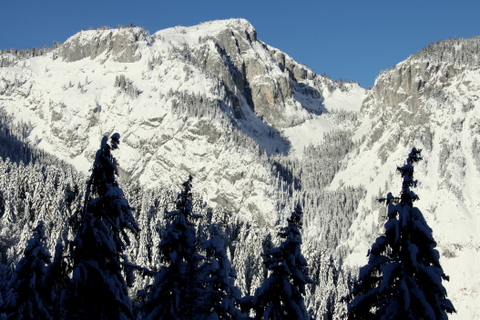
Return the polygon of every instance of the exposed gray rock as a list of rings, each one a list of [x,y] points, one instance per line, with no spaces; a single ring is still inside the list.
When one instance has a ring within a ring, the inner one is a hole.
[[[386,107],[397,107],[401,105],[405,105],[411,121],[426,123],[428,120],[423,117],[417,117],[418,114],[426,114],[426,108],[420,108],[426,99],[431,98],[440,101],[446,98],[444,88],[450,85],[453,78],[462,73],[468,68],[480,68],[480,37],[470,39],[453,39],[440,41],[425,48],[394,67],[383,72],[377,77],[375,85],[365,100],[363,109],[369,108],[370,112],[375,113]],[[370,105],[369,101],[376,101],[375,106]]]
[[[225,88],[229,99],[233,102],[237,117],[242,117],[244,113],[239,108],[241,101],[246,101],[250,108],[257,115],[269,124],[276,127],[287,127],[301,123],[306,120],[297,116],[292,117],[292,112],[286,112],[287,109],[294,110],[298,108],[294,95],[296,88],[301,95],[306,95],[318,102],[318,111],[324,101],[320,89],[328,77],[318,76],[311,70],[295,61],[279,50],[268,46],[257,39],[257,33],[251,24],[242,19],[235,19],[230,21],[227,28],[200,40],[199,46],[191,49],[192,63],[214,77],[218,78]],[[312,87],[304,81],[317,79],[312,83],[317,83],[320,87]]]
[[[138,27],[125,27],[118,29],[105,29],[82,31],[70,38],[61,46],[60,55],[64,61],[69,62],[77,61],[88,57],[94,59],[103,53],[111,55],[114,61],[127,63],[137,61],[141,58],[141,54],[137,52],[138,42],[143,41],[148,43],[154,40],[145,29]]]

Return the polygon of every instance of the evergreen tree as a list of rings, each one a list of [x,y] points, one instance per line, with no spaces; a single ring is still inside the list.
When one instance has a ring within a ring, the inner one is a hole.
[[[239,309],[236,307],[240,301],[240,290],[235,286],[236,272],[232,266],[225,250],[225,242],[220,236],[220,231],[217,225],[210,226],[210,239],[204,242],[203,248],[206,252],[207,261],[202,265],[202,272],[206,275],[205,282],[206,293],[205,294],[206,299],[203,303],[205,307],[211,310],[209,318],[214,319],[240,319],[243,317]]]
[[[51,303],[51,309],[50,314],[55,319],[62,319],[62,313],[66,310],[65,301],[65,297],[68,291],[69,283],[70,280],[68,274],[69,269],[66,261],[63,256],[64,249],[62,243],[60,242],[56,244],[54,259],[47,269],[46,288],[50,293]]]
[[[116,180],[117,170],[117,162],[110,152],[118,147],[120,135],[113,134],[109,144],[107,136],[102,139],[101,148],[97,151],[90,179],[87,184],[84,207],[77,225],[78,229],[74,240],[71,245],[71,258],[73,262],[73,271],[67,304],[66,317],[70,319],[133,319],[127,284],[131,285],[133,281],[130,269],[125,267],[130,265],[123,251],[130,242],[127,231],[138,234],[138,227],[134,219],[131,208]],[[122,272],[126,273],[127,282]]]
[[[307,284],[312,282],[308,274],[307,262],[301,252],[301,243],[302,243],[300,231],[302,227],[302,209],[298,204],[288,220],[288,225],[280,230],[278,234],[283,240],[281,244],[277,247],[267,250],[264,255],[264,262],[271,274],[256,291],[252,301],[256,316],[255,319],[309,319],[308,315],[304,302],[305,288]]]
[[[192,175],[188,180],[183,183],[183,190],[177,197],[176,210],[166,213],[166,218],[169,222],[159,245],[161,259],[164,264],[157,274],[154,283],[149,289],[148,299],[145,305],[145,309],[148,315],[146,319],[203,319],[209,312],[202,303],[204,291],[200,265],[204,257],[198,253],[196,231],[193,221],[201,217],[192,213]]]
[[[421,151],[413,148],[406,161],[405,165],[397,168],[403,179],[400,197],[394,197],[390,192],[386,198],[379,200],[388,204],[388,220],[385,224],[385,234],[377,238],[370,250],[368,264],[360,269],[359,277],[350,292],[348,308],[349,319],[400,319],[405,320],[412,319],[447,319],[447,313],[455,312],[453,305],[446,297],[446,291],[442,284],[442,280],[448,280],[439,263],[439,256],[431,229],[427,224],[420,210],[413,206],[413,202],[420,198],[410,189],[418,184],[413,178],[414,164],[421,160]]]
[[[8,284],[9,289],[5,301],[5,308],[7,319],[51,319],[49,301],[50,303],[50,295],[46,287],[46,271],[51,257],[48,251],[45,247],[46,238],[45,236],[44,223],[40,220],[34,231],[33,236],[28,242],[24,252],[24,255],[17,264],[14,272]]]

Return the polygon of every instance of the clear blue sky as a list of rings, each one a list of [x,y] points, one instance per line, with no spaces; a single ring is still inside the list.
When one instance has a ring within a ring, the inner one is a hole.
[[[115,0],[16,0],[2,2],[0,14],[0,49],[52,46],[53,41],[62,42],[82,29],[132,24],[143,27],[153,33],[159,30],[178,25],[191,26],[205,21],[232,18],[244,18],[250,21],[256,29],[260,40],[285,52],[299,62],[305,64],[319,74],[326,74],[334,79],[353,79],[366,88],[372,85],[379,72],[392,66],[431,43],[456,36],[468,38],[480,35],[480,0],[343,0],[317,1],[251,0],[169,0]]]

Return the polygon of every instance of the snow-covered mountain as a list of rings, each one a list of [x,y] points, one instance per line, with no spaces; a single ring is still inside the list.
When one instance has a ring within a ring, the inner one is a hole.
[[[441,41],[425,48],[394,67],[381,73],[377,78],[373,89],[368,92],[361,109],[362,125],[355,135],[364,142],[344,160],[342,170],[336,175],[331,188],[346,184],[367,186],[367,196],[361,200],[345,246],[349,252],[346,262],[353,265],[366,264],[365,254],[376,237],[383,232],[383,223],[386,213],[384,207],[374,201],[388,192],[399,194],[401,187],[401,180],[394,168],[401,165],[412,146],[421,147],[424,160],[416,166],[415,171],[418,187],[415,191],[421,199],[415,204],[423,212],[437,242],[444,271],[451,276],[451,281],[444,284],[458,312],[452,319],[480,319],[480,308],[475,302],[479,293],[480,281],[477,271],[480,255],[480,239],[478,235],[480,224],[480,160],[479,156],[480,110],[480,38]]]
[[[211,208],[231,211],[233,220],[253,227],[239,231],[233,263],[239,273],[238,281],[244,294],[261,280],[261,274],[249,278],[244,252],[256,250],[258,262],[249,262],[261,269],[260,254],[266,231],[274,235],[295,202],[302,202],[305,211],[303,235],[305,255],[309,260],[315,284],[308,293],[307,304],[318,318],[333,311],[338,319],[342,309],[338,296],[345,293],[344,266],[355,267],[367,263],[365,256],[372,241],[383,231],[385,209],[374,201],[388,192],[398,193],[402,184],[394,169],[402,164],[412,146],[423,149],[424,160],[415,169],[420,199],[417,204],[424,214],[437,242],[444,270],[452,279],[445,286],[458,312],[452,319],[474,319],[480,317],[480,308],[475,303],[480,280],[474,273],[479,258],[480,241],[476,235],[479,223],[480,144],[478,140],[480,107],[479,38],[448,40],[433,44],[379,75],[373,88],[367,91],[352,83],[338,82],[317,74],[279,50],[262,42],[251,24],[242,19],[207,22],[193,27],[175,27],[152,34],[140,27],[104,28],[79,32],[65,42],[49,49],[23,51],[5,50],[0,53],[0,106],[17,121],[30,122],[34,126],[28,137],[31,144],[75,165],[79,170],[87,172],[103,135],[119,132],[122,138],[117,157],[125,180],[138,181],[143,187],[176,186],[190,174],[194,176],[194,190]]]
[[[326,77],[318,75],[280,51],[260,41],[254,28],[244,19],[208,22],[194,27],[177,27],[160,31],[152,35],[139,27],[82,31],[68,39],[64,44],[41,56],[23,60],[4,52],[2,59],[10,65],[1,69],[0,94],[2,107],[14,114],[16,118],[33,122],[35,127],[31,134],[32,143],[74,164],[84,171],[88,170],[100,137],[115,132],[122,133],[122,150],[118,157],[124,172],[145,185],[176,184],[189,174],[196,176],[198,192],[212,204],[232,205],[244,215],[259,214],[258,219],[274,212],[273,204],[268,200],[275,191],[268,181],[269,172],[259,159],[267,155],[301,153],[308,143],[321,140],[322,133],[334,127],[322,114],[333,108],[358,109],[365,91],[354,84],[339,84]],[[276,221],[273,215],[265,221]]]

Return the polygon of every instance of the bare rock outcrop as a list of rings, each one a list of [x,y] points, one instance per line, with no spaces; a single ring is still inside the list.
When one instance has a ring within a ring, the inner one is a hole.
[[[72,62],[87,58],[94,59],[104,53],[111,55],[112,59],[117,62],[129,63],[139,61],[142,55],[137,51],[139,42],[153,42],[152,38],[146,30],[140,27],[123,27],[116,29],[102,28],[95,30],[82,31],[71,37],[61,46],[60,57],[67,62]]]

